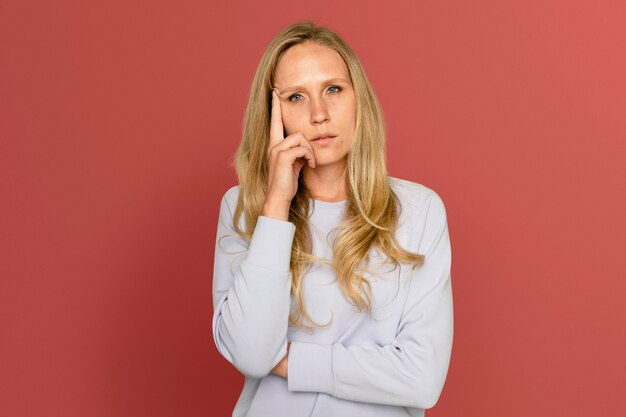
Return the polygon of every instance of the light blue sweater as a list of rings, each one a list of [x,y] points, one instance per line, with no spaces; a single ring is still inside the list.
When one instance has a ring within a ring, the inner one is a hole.
[[[332,268],[318,264],[303,278],[305,308],[319,325],[333,319],[329,326],[317,329],[312,333],[288,325],[288,316],[295,303],[290,292],[290,255],[296,226],[290,222],[260,215],[249,244],[235,233],[231,224],[240,186],[231,187],[222,198],[218,224],[213,283],[213,335],[218,351],[246,377],[244,387],[233,412],[233,417],[296,417],[315,416],[367,417],[424,416],[424,410],[433,406],[439,398],[448,370],[453,337],[453,315],[451,277],[451,252],[445,207],[439,195],[431,189],[420,184],[390,177],[389,184],[399,197],[402,207],[396,238],[405,249],[425,255],[424,266],[412,270],[408,263],[396,268],[391,264],[384,264],[385,256],[375,247],[371,249],[366,277],[372,286],[373,314],[360,313],[343,297]],[[310,219],[314,255],[331,260],[334,235],[345,211],[346,201],[332,203],[312,200],[313,208]],[[292,341],[289,352],[287,379],[269,373],[287,353],[287,341]],[[243,229],[243,215],[240,224]]]

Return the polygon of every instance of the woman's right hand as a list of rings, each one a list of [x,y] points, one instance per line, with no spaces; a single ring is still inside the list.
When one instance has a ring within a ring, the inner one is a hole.
[[[268,184],[266,198],[262,215],[288,220],[289,208],[298,188],[298,180],[300,172],[306,162],[310,167],[315,168],[315,159],[312,145],[300,131],[283,138],[284,131],[280,100],[276,92],[272,90],[272,105],[270,125],[270,133],[268,155]]]

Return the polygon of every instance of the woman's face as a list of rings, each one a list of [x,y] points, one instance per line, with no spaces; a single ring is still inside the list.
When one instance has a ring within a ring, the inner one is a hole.
[[[282,121],[287,136],[300,131],[310,142],[316,135],[323,134],[337,135],[329,140],[311,141],[317,167],[344,163],[350,147],[355,129],[356,117],[356,99],[347,67],[340,55],[332,49],[308,41],[289,48],[279,60],[275,72],[275,87],[281,100]]]

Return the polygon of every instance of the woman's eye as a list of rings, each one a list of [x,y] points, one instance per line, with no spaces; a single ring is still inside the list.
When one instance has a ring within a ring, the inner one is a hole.
[[[294,95],[289,96],[288,100],[293,102],[297,102],[302,100],[301,97],[302,97],[301,94],[297,93],[293,94]],[[342,88],[338,86],[331,86],[327,89],[332,93],[338,93],[342,91]],[[332,90],[330,89],[336,89],[334,90],[330,91]],[[297,98],[300,97],[299,99]]]

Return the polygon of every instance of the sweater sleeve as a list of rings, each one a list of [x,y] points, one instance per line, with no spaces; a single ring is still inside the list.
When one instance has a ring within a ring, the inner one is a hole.
[[[453,317],[451,275],[451,250],[444,204],[438,195],[434,194],[430,201],[422,240],[420,244],[420,253],[425,254],[425,264],[412,271],[409,290],[395,339],[387,346],[345,346],[341,344],[327,345],[293,342],[290,347],[288,362],[288,390],[293,391],[310,391],[326,393],[346,400],[430,409],[437,402],[446,378],[451,354],[453,334]]]
[[[295,228],[293,223],[269,217],[259,216],[251,239],[249,243],[237,234],[232,225],[233,216],[227,192],[221,200],[215,249],[213,283],[213,299],[214,311],[212,323],[213,336],[218,351],[244,375],[260,378],[268,374],[287,352],[287,335],[290,298],[291,275],[289,267]]]

